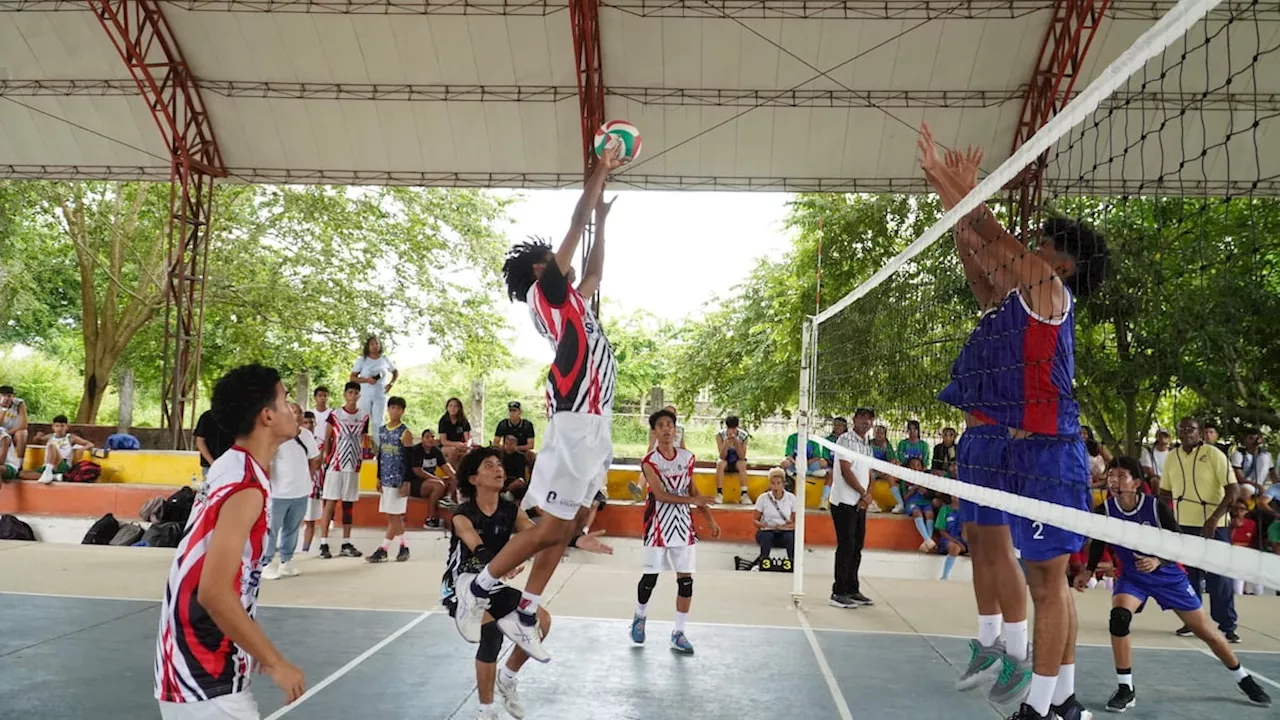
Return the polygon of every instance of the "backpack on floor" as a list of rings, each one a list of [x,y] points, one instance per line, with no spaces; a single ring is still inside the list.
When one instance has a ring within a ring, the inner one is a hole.
[[[164,496],[159,495],[145,501],[139,511],[138,516],[142,521],[150,523],[159,522],[161,519],[160,515],[163,509],[166,499]]]
[[[30,525],[11,514],[0,515],[0,540],[11,540],[36,541],[35,535]]]
[[[136,523],[123,523],[108,544],[115,546],[130,546],[140,541],[144,534],[141,526]]]
[[[108,545],[120,528],[120,524],[110,512],[93,523],[82,540],[82,544],[89,545]]]
[[[64,475],[64,481],[79,483],[96,483],[101,474],[101,468],[97,464],[87,460],[81,460]]]
[[[194,490],[189,487],[181,487],[165,500],[163,509],[158,517],[161,522],[173,522],[185,527],[193,507],[196,495]]]
[[[142,536],[142,542],[149,547],[177,548],[183,535],[183,526],[175,522],[160,522],[152,524]]]

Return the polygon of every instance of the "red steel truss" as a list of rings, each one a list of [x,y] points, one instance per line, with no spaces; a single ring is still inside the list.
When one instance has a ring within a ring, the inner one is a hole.
[[[152,113],[171,156],[168,273],[166,292],[165,381],[162,420],[171,431],[173,448],[185,446],[184,415],[189,409],[194,417],[194,396],[199,373],[208,246],[208,224],[212,213],[213,178],[226,175],[214,133],[193,76],[157,0],[90,0],[89,4],[118,51]]]
[[[1070,100],[1080,69],[1092,43],[1099,24],[1107,10],[1111,0],[1056,0],[1054,13],[1042,43],[1037,64],[1027,88],[1011,151],[1015,151],[1056,114]],[[1047,151],[1024,170],[1010,186],[1012,205],[1017,215],[1021,231],[1025,234],[1039,213],[1042,200],[1042,179],[1047,156]]]
[[[584,165],[584,181],[595,168],[594,137],[596,132],[604,122],[604,101],[605,95],[599,21],[599,0],[569,0],[570,19],[574,46]],[[584,266],[594,240],[594,226],[589,224],[582,242],[583,262]],[[592,306],[598,317],[599,309],[599,291],[592,299]]]

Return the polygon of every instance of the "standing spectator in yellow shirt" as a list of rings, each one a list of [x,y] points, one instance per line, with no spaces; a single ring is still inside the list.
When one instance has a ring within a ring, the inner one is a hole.
[[[1239,485],[1225,454],[1215,446],[1203,441],[1200,423],[1193,417],[1184,417],[1178,422],[1177,431],[1181,445],[1166,459],[1161,492],[1172,500],[1175,514],[1181,532],[1230,543],[1229,509],[1238,495]],[[1188,567],[1187,571],[1192,587],[1200,593],[1202,575],[1210,598],[1211,616],[1230,643],[1239,643],[1232,579]],[[1175,633],[1186,638],[1193,632],[1185,625]]]

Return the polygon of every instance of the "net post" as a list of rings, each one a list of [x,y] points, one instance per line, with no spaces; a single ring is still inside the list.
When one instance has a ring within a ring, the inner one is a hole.
[[[795,535],[795,558],[792,569],[793,575],[792,604],[797,607],[801,604],[804,593],[804,564],[806,549],[805,535],[806,531],[808,466],[807,446],[810,427],[812,364],[816,350],[817,324],[815,316],[808,316],[802,324],[800,363],[797,452],[795,464],[797,500],[799,510],[796,515]]]

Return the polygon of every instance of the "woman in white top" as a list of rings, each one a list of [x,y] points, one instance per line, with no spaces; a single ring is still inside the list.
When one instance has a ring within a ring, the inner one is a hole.
[[[789,560],[794,560],[796,496],[784,489],[785,471],[778,466],[770,470],[770,484],[768,492],[760,495],[755,502],[754,515],[754,524],[757,529],[756,538],[760,548],[760,554],[753,563],[753,570],[757,569],[762,561],[767,558],[775,547],[785,548]]]
[[[370,428],[375,431],[383,422],[387,398],[393,385],[398,378],[398,371],[391,360],[383,354],[379,339],[375,336],[370,336],[365,342],[362,357],[357,360],[350,375],[350,380],[362,384],[358,406],[370,414]]]

